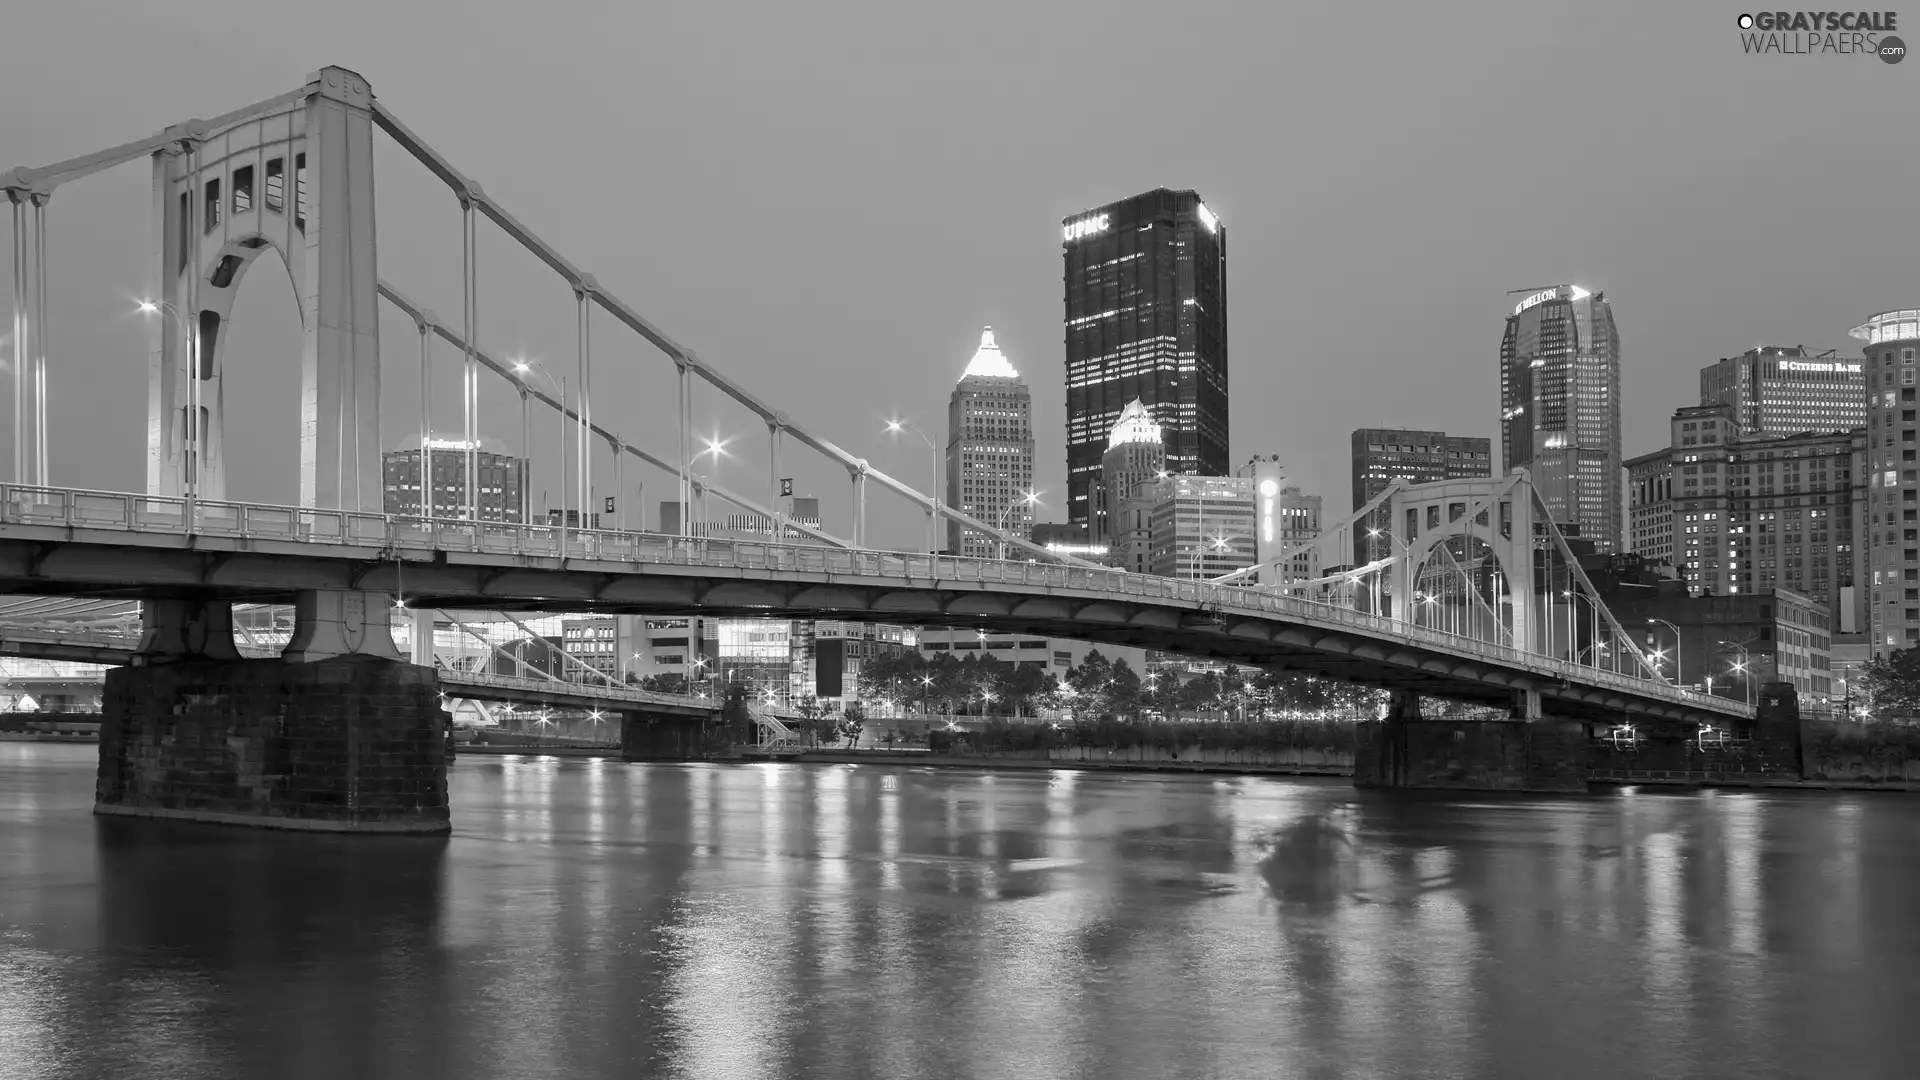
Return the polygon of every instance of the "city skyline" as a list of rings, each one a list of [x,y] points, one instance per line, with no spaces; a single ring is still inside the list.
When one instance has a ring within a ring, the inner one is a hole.
[[[1006,11],[1008,30],[976,39],[930,39],[897,56],[863,46],[884,35],[845,9],[748,30],[693,10],[674,18],[685,44],[636,75],[634,111],[590,91],[618,33],[562,66],[536,57],[563,32],[539,26],[509,45],[476,30],[349,1],[309,24],[256,13],[236,24],[224,4],[191,0],[164,17],[68,5],[24,12],[1,55],[12,83],[60,87],[62,93],[0,119],[13,164],[40,164],[277,91],[325,62],[348,61],[409,117],[475,159],[476,179],[529,223],[568,241],[607,288],[646,298],[661,325],[877,466],[918,485],[924,449],[881,433],[890,416],[937,423],[951,357],[988,323],[1027,364],[1043,448],[1065,424],[1059,332],[1059,221],[1081,207],[1164,184],[1199,189],[1234,230],[1234,452],[1279,452],[1306,490],[1331,493],[1347,474],[1346,435],[1365,425],[1495,435],[1485,325],[1515,282],[1574,280],[1610,295],[1631,334],[1624,362],[1623,454],[1658,449],[1672,408],[1695,397],[1699,364],[1772,340],[1843,351],[1859,313],[1913,304],[1903,253],[1860,253],[1856,239],[1773,209],[1839,183],[1830,166],[1895,117],[1899,68],[1742,56],[1719,15],[1682,18],[1658,41],[1639,35],[1636,8],[1463,12],[1436,26],[1414,4],[1360,15],[1371,44],[1400,68],[1395,85],[1354,86],[1337,117],[1283,113],[1270,140],[1237,135],[1270,122],[1269,98],[1304,94],[1347,71],[1330,57],[1271,72],[1249,45],[1284,23],[1280,13],[1222,8],[1217,46],[1175,44],[1213,106],[1147,105],[1152,123],[1189,132],[1181,165],[1118,136],[1133,122],[1024,108],[1005,88],[1056,95],[1103,67],[1105,50],[1077,51],[1064,13]],[[120,284],[76,292],[73,255],[54,265],[53,481],[135,489],[142,428],[145,327],[130,315],[150,239],[135,175],[64,189],[51,207],[56,235],[123,271]],[[227,386],[233,495],[277,502],[295,470],[298,327],[285,283],[263,272],[246,279],[228,331],[232,350],[285,360],[234,369]],[[405,161],[382,159],[383,265],[442,314],[459,313],[457,210]],[[572,303],[492,234],[481,238],[482,341],[571,369]],[[1599,164],[1518,161],[1492,185],[1483,170],[1516,128],[1548,122],[1581,96],[1605,96],[1609,109],[1584,130]],[[514,85],[462,84],[453,96],[397,42],[411,32],[437,34],[477,64],[516,69]],[[598,396],[632,412],[635,431],[662,429],[671,405],[644,388],[658,364],[597,365]],[[878,252],[902,238],[899,229],[831,226],[812,209],[850,196],[862,222],[911,221],[914,251],[939,253],[924,282],[896,274]],[[384,318],[390,445],[415,425],[407,322]],[[696,425],[737,442],[724,468],[756,477],[765,429],[703,397]],[[1847,180],[1850,205],[1893,204],[1916,150],[1896,145]],[[198,46],[187,26],[224,25],[232,51],[218,72],[160,60]],[[1557,57],[1552,71],[1514,63],[1470,79],[1448,57],[1461,48]],[[506,389],[482,387],[481,432],[514,440],[516,404]],[[737,90],[688,96],[689,64],[720,61],[743,78]],[[916,546],[925,519],[901,511],[875,518],[874,543]],[[828,520],[847,516],[846,481],[822,467],[795,484],[821,493]],[[1583,210],[1519,225],[1520,193],[1532,190]],[[587,148],[578,131],[638,127],[652,145]],[[910,57],[952,78],[871,91]],[[1034,484],[1057,499],[1066,484],[1057,453],[1039,452]],[[1622,85],[1609,66],[1622,52],[1636,53],[1655,76]],[[831,75],[794,59],[796,42],[841,58]],[[980,147],[1024,150],[1018,184]],[[487,154],[503,121],[519,131],[516,155]],[[396,32],[391,41],[354,32],[377,12]],[[787,282],[780,291],[730,288],[740,274]],[[579,161],[564,196],[545,162]],[[1143,28],[1116,31],[1115,48],[1150,47]],[[1314,12],[1290,31],[1331,31],[1335,15]],[[433,426],[457,428],[457,402],[447,393]],[[640,167],[663,149],[686,163],[672,171]],[[441,350],[435,386],[452,388],[457,368]],[[558,488],[551,463],[538,463],[533,488]],[[1296,160],[1320,161],[1332,180],[1288,169]],[[74,424],[81,390],[91,395],[90,426]],[[1715,181],[1724,169],[1744,177],[1738,193]],[[1420,341],[1416,355],[1371,344]],[[544,121],[567,109],[582,127]]]

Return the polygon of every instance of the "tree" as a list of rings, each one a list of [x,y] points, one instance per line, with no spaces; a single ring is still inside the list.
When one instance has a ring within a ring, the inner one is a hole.
[[[863,731],[865,716],[864,707],[857,702],[852,702],[845,706],[840,724],[840,732],[848,741],[850,747],[857,748]]]
[[[1894,716],[1911,717],[1920,710],[1920,647],[1913,647],[1872,658],[1863,666],[1853,685],[1871,701],[1874,714],[1883,720]]]
[[[687,677],[678,673],[661,673],[647,676],[640,681],[640,688],[650,692],[681,695],[689,694]]]

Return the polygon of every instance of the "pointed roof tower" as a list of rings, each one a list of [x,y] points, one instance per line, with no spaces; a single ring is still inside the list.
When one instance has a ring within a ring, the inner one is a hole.
[[[963,377],[981,377],[1018,379],[1019,375],[998,347],[990,325],[983,330],[979,348],[964,372]]]
[[[1162,428],[1144,405],[1138,396],[1125,406],[1110,432],[1109,449],[1127,443],[1141,442],[1159,444],[1163,442]]]

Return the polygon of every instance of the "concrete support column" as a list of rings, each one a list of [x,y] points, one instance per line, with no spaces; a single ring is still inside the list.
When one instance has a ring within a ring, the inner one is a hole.
[[[445,834],[449,829],[446,786],[446,725],[433,672],[393,660],[357,654],[299,664],[279,659],[235,660],[185,659],[155,666],[115,668],[106,673],[95,813],[320,831]]]
[[[1420,698],[1418,694],[1410,691],[1393,691],[1390,697],[1389,710],[1386,719],[1390,721],[1415,721],[1423,719],[1420,708]]]
[[[1511,719],[1529,721],[1543,719],[1540,694],[1535,690],[1513,690],[1511,696],[1509,715]]]
[[[195,660],[241,660],[234,641],[231,603],[223,600],[152,600],[142,602],[142,636],[135,664],[139,666]]]
[[[295,605],[295,629],[283,656],[285,660],[302,663],[349,655],[401,659],[391,635],[390,614],[393,608],[388,594],[341,590],[313,590],[297,593]]]
[[[434,612],[426,609],[413,609],[410,613],[411,621],[411,663],[432,668],[435,664],[434,653]]]

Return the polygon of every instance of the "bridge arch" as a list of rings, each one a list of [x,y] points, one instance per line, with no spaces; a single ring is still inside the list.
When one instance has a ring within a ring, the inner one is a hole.
[[[1393,568],[1394,619],[1414,625],[1425,625],[1413,599],[1421,593],[1422,574],[1430,567],[1466,557],[1488,562],[1490,591],[1476,600],[1463,594],[1462,601],[1486,605],[1487,628],[1497,631],[1494,640],[1524,647],[1531,639],[1530,615],[1534,601],[1533,544],[1536,502],[1528,475],[1522,469],[1507,477],[1447,481],[1397,489],[1388,499],[1396,559]]]
[[[379,443],[378,284],[374,237],[372,90],[366,80],[342,68],[327,68],[313,75],[303,89],[238,114],[180,125],[179,138],[153,155],[155,240],[150,268],[152,319],[149,356],[148,493],[220,499],[227,497],[221,400],[222,336],[242,276],[262,250],[275,249],[288,270],[298,302],[303,336],[299,440],[302,506],[377,511],[381,501]],[[194,416],[206,436],[196,455]]]

